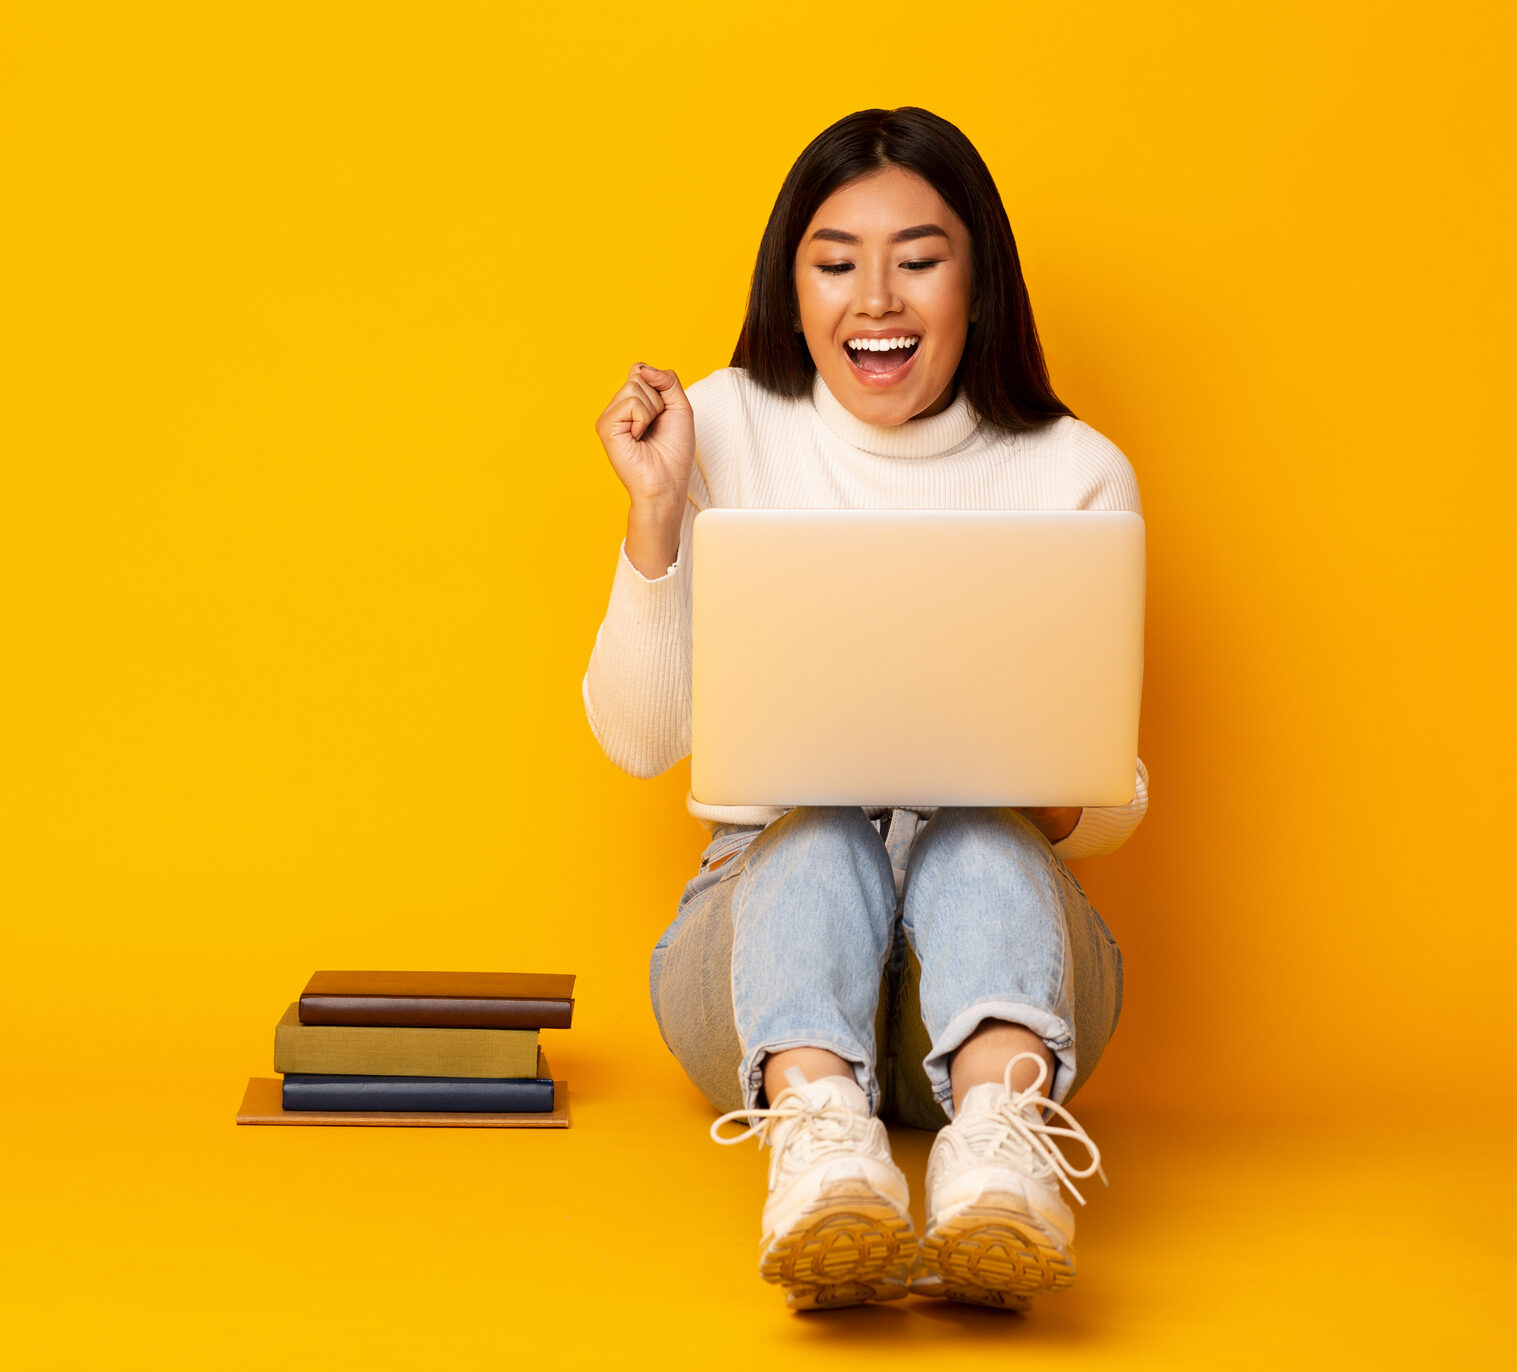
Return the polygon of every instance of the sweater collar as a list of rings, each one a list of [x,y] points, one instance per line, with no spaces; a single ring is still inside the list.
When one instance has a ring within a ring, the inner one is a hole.
[[[960,385],[947,409],[931,417],[911,419],[900,425],[875,425],[864,422],[847,410],[826,385],[820,372],[815,372],[812,387],[812,402],[821,420],[832,433],[855,448],[878,456],[908,458],[939,456],[956,448],[973,434],[980,420]]]

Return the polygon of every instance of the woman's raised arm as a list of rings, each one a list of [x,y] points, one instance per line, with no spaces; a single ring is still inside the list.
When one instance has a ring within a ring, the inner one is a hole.
[[[661,774],[690,753],[690,557],[688,547],[694,516],[708,501],[704,480],[695,462],[694,411],[675,373],[638,364],[596,422],[596,431],[630,499],[626,538],[619,554],[608,605],[581,685],[589,727],[610,761],[633,776],[647,778]]]

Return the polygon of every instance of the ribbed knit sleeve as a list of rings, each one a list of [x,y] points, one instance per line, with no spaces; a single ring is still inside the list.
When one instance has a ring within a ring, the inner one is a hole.
[[[581,686],[588,726],[610,762],[637,778],[649,779],[668,770],[691,752],[691,540],[694,516],[711,503],[702,450],[722,428],[724,395],[704,378],[685,389],[696,416],[696,450],[675,562],[659,578],[645,578],[630,561],[621,541],[606,613],[599,629]]]
[[[697,508],[694,488],[684,510],[677,561],[660,577],[648,580],[631,563],[621,542],[606,614],[599,629],[581,688],[590,729],[609,760],[622,770],[644,780],[662,774],[691,752],[691,535]]]

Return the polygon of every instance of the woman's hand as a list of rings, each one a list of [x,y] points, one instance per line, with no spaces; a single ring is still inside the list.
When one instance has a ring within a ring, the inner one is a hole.
[[[627,380],[595,422],[595,428],[616,474],[628,491],[633,505],[652,508],[683,507],[694,458],[695,441],[693,411],[675,373],[635,363]]]
[[[1083,812],[1082,807],[1014,807],[1034,824],[1050,843],[1058,842],[1073,832]]]

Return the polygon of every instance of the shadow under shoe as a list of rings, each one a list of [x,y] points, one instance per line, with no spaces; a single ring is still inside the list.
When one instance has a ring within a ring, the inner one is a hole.
[[[972,1088],[952,1123],[940,1130],[929,1158],[927,1177],[928,1224],[911,1284],[912,1293],[1009,1310],[1026,1311],[1034,1294],[1067,1289],[1076,1277],[1073,1256],[1074,1214],[1058,1194],[1061,1181],[1081,1204],[1085,1202],[1071,1180],[1101,1172],[1098,1149],[1068,1112],[1038,1092],[1047,1074],[1041,1059],[1025,1053],[1043,1069],[1033,1085],[1017,1093],[1010,1089],[1011,1063],[1002,1082]],[[1061,1152],[1055,1138],[1075,1139],[1089,1151],[1090,1163],[1076,1169]],[[1043,1111],[1051,1111],[1066,1120],[1069,1128],[1048,1123]]]
[[[892,1161],[884,1124],[869,1115],[864,1094],[851,1078],[832,1076],[808,1083],[798,1068],[787,1071],[788,1086],[769,1108],[728,1112],[711,1125],[712,1138],[721,1144],[735,1144],[755,1135],[772,1150],[760,1252],[760,1276],[784,1288],[791,1310],[827,1309],[902,1298],[907,1294],[916,1248],[905,1177]],[[723,1123],[741,1119],[752,1121],[744,1133],[726,1139],[716,1132]]]

